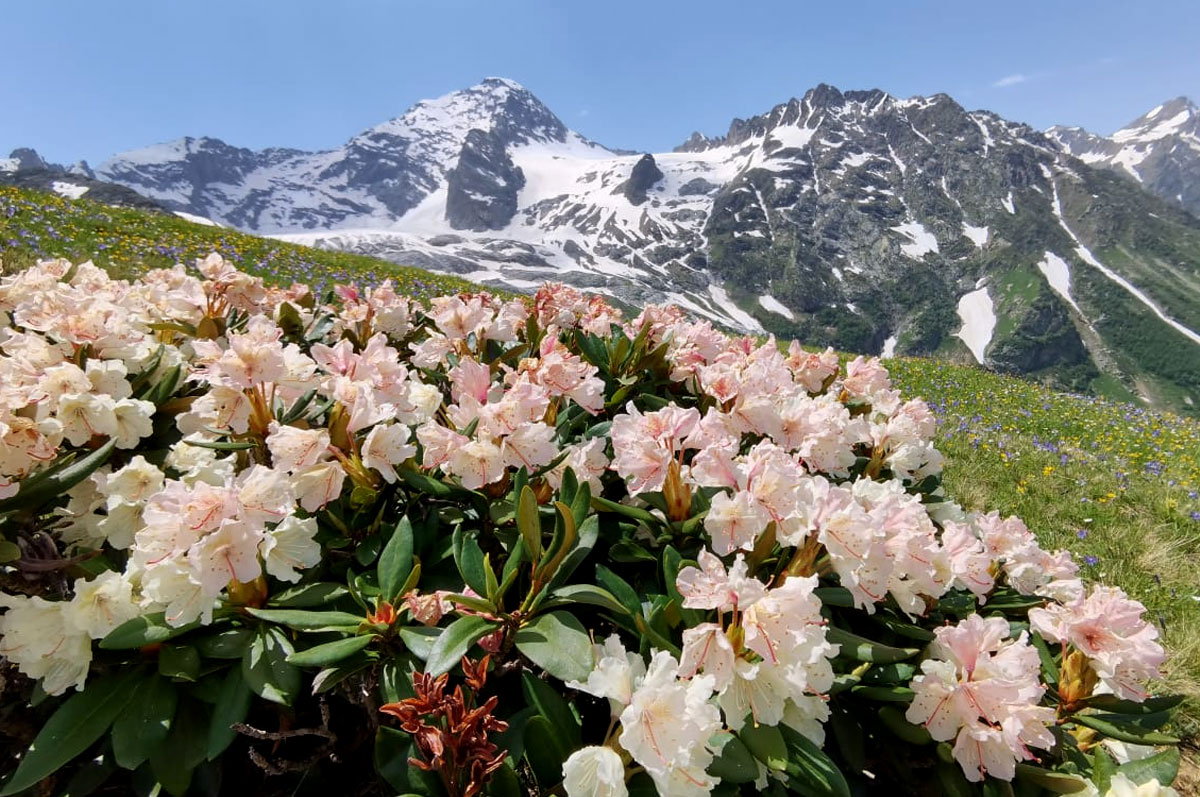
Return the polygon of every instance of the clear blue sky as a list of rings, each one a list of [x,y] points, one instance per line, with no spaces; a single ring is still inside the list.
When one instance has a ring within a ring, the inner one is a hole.
[[[1200,4],[1194,0],[1059,2],[1055,0],[820,2],[801,0],[603,0],[200,0],[11,0],[0,11],[0,155],[19,145],[35,147],[52,161],[101,160],[116,152],[185,135],[212,135],[241,146],[334,147],[362,129],[399,114],[415,101],[471,85],[489,74],[513,78],[532,90],[572,128],[609,146],[658,151],[680,143],[693,131],[723,133],[732,117],[754,115],[823,81],[844,89],[879,87],[899,96],[948,92],[968,108],[985,108],[1041,128],[1059,122],[1110,132],[1167,98],[1185,94],[1200,102]]]

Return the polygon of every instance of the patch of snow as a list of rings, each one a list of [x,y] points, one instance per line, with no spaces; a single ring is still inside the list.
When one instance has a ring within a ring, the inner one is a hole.
[[[989,228],[985,226],[980,227],[974,226],[964,223],[963,228],[963,234],[975,243],[977,247],[982,248],[987,244],[990,234]]]
[[[896,345],[898,341],[897,337],[893,335],[887,338],[884,342],[882,351],[880,355],[881,359],[888,359],[894,357]]]
[[[1168,316],[1151,298],[1123,277],[1101,263],[1087,248],[1069,227],[1064,216],[1056,187],[1052,182],[1053,192],[1053,208],[1060,225],[1076,244],[1076,252],[1084,261],[1098,270],[1105,276],[1120,286],[1148,308],[1161,320],[1195,343],[1200,344],[1200,334]]]
[[[52,190],[62,196],[72,199],[78,199],[89,191],[89,187],[63,181],[54,181],[51,185]]]
[[[985,351],[992,338],[997,321],[992,300],[985,286],[962,296],[958,302],[957,313],[962,322],[962,327],[954,335],[962,340],[980,365],[985,362]]]
[[[906,223],[890,228],[910,238],[910,243],[901,245],[901,251],[906,255],[915,259],[921,259],[926,253],[939,251],[937,238],[920,223],[915,221]]]
[[[1043,260],[1037,263],[1037,267],[1046,279],[1052,290],[1060,296],[1078,312],[1082,312],[1071,296],[1070,287],[1070,272],[1069,265],[1060,257],[1050,251],[1046,251]]]
[[[842,159],[841,164],[844,167],[860,167],[876,157],[872,154],[863,152],[849,155]]]
[[[14,158],[0,158],[0,172],[16,172],[19,165],[18,159]]]
[[[1005,199],[1001,201],[1001,203],[1008,213],[1015,215],[1015,206],[1013,198],[1013,193],[1010,191]]]
[[[794,322],[795,318],[794,313],[787,307],[770,295],[763,295],[759,297],[758,302],[764,309],[782,316]]]
[[[219,227],[221,225],[209,218],[181,211],[173,211],[175,215],[185,220],[199,225]]]
[[[722,286],[711,284],[708,287],[708,293],[720,309],[737,325],[748,331],[757,332],[766,332],[760,322],[748,313],[737,306]]]

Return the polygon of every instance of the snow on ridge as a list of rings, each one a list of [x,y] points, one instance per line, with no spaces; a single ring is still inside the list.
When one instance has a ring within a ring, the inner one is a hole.
[[[992,300],[985,286],[961,296],[957,306],[957,313],[963,325],[955,335],[964,342],[978,363],[983,364],[985,360],[985,350],[991,341],[997,321]]]
[[[787,307],[772,296],[768,294],[759,297],[758,302],[764,309],[782,316],[794,322],[795,318],[794,313]]]
[[[931,252],[935,253],[939,252],[937,238],[919,222],[912,221],[890,228],[910,238],[910,243],[901,245],[901,251],[906,255],[915,259],[920,259],[927,253]]]
[[[175,215],[187,221],[200,225],[218,227],[223,226],[212,220],[206,217],[182,211],[172,211]]]
[[[986,226],[978,227],[963,223],[963,234],[975,243],[978,248],[983,248],[988,242],[990,235],[990,229]]]
[[[54,181],[51,185],[52,190],[60,195],[70,199],[78,199],[89,191],[89,187],[63,181]]]
[[[707,288],[710,296],[723,313],[737,325],[748,331],[761,333],[765,331],[760,322],[748,313],[736,305],[723,287],[711,283]]]
[[[883,359],[888,359],[894,357],[895,353],[895,348],[899,339],[894,335],[888,337],[884,342],[880,358]]]
[[[1037,263],[1037,267],[1046,279],[1052,290],[1069,303],[1071,307],[1082,315],[1082,312],[1071,295],[1070,286],[1070,269],[1065,260],[1050,251],[1046,251],[1043,260]]]
[[[1098,270],[1105,276],[1117,284],[1146,306],[1160,319],[1195,343],[1200,344],[1200,334],[1168,316],[1151,298],[1123,277],[1100,262],[1082,242],[1070,228],[1062,211],[1061,204],[1056,185],[1051,181],[1053,192],[1053,208],[1060,225],[1076,245],[1076,252],[1084,261]]]

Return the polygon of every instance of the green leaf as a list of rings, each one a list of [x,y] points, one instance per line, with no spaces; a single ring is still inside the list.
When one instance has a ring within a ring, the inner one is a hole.
[[[788,746],[779,728],[774,726],[747,724],[737,735],[755,757],[769,768],[779,772],[786,771],[790,757]]]
[[[517,516],[517,525],[527,554],[535,565],[539,563],[542,553],[542,535],[537,501],[533,490],[527,485],[522,488],[518,501]]]
[[[267,700],[284,705],[290,705],[300,686],[300,670],[287,662],[287,657],[295,652],[290,640],[277,628],[264,626],[251,644],[242,659],[242,670],[246,683],[254,693]]]
[[[103,678],[92,679],[83,692],[76,693],[65,701],[42,727],[11,778],[0,792],[0,796],[11,795],[31,787],[85,751],[105,733],[134,696],[137,685],[141,682],[143,671],[131,670]]]
[[[1133,744],[1148,745],[1178,744],[1179,739],[1147,728],[1130,718],[1113,714],[1096,715],[1086,714],[1076,714],[1071,717],[1072,722],[1091,728],[1110,738]]]
[[[1040,661],[1040,667],[1043,681],[1049,686],[1057,687],[1059,680],[1059,665],[1050,650],[1045,640],[1039,635],[1035,633],[1029,635],[1030,641],[1038,652]]]
[[[1174,746],[1142,759],[1128,762],[1118,767],[1117,771],[1121,773],[1139,785],[1147,783],[1152,780],[1156,780],[1163,786],[1172,784],[1178,775],[1180,764],[1180,750]]]
[[[1106,795],[1110,788],[1112,775],[1116,772],[1117,767],[1113,760],[1107,753],[1103,745],[1099,744],[1093,747],[1092,754],[1092,769],[1091,778],[1101,795]]]
[[[300,667],[324,667],[331,666],[366,648],[374,640],[374,635],[362,635],[349,637],[315,646],[289,655],[286,660],[290,664]]]
[[[515,770],[507,760],[503,765],[493,773],[487,785],[485,793],[490,797],[523,797],[524,793]]]
[[[1180,705],[1185,697],[1181,695],[1174,695],[1150,697],[1141,702],[1121,699],[1112,694],[1104,694],[1090,696],[1082,701],[1083,705],[1116,714],[1156,714],[1169,711]]]
[[[610,592],[602,588],[591,584],[582,583],[569,585],[552,590],[548,599],[541,604],[544,609],[573,604],[588,604],[607,609],[619,615],[630,615],[629,610]]]
[[[376,734],[374,749],[374,763],[376,771],[398,795],[420,795],[424,797],[439,797],[444,794],[436,772],[427,772],[411,765],[408,759],[416,754],[413,748],[411,736],[399,730],[385,726],[379,728]]]
[[[20,547],[16,544],[7,540],[0,540],[0,564],[12,562],[22,558],[23,553]]]
[[[578,537],[577,532],[577,527],[569,506],[561,502],[555,502],[554,506],[558,516],[554,535],[550,545],[535,571],[535,577],[543,580],[553,577],[564,559],[574,546]]]
[[[411,523],[406,515],[399,520],[391,537],[381,554],[377,566],[378,579],[382,598],[390,603],[394,603],[400,594],[400,589],[413,569],[414,537]]]
[[[604,565],[598,564],[596,568],[596,577],[598,582],[617,598],[620,603],[627,609],[629,614],[636,616],[641,614],[641,600],[636,590],[622,578]]]
[[[116,445],[116,438],[108,441],[85,457],[75,460],[60,461],[44,471],[22,480],[19,484],[17,493],[6,499],[0,501],[0,513],[18,510],[33,510],[65,494],[72,488],[81,482],[102,466],[112,454]]]
[[[446,627],[431,648],[426,661],[425,672],[434,676],[448,672],[456,665],[475,643],[497,628],[497,622],[478,616],[469,615],[460,617]]]
[[[642,522],[654,527],[662,527],[663,521],[645,509],[625,505],[597,496],[591,496],[592,505],[597,511],[617,513]]]
[[[265,609],[247,608],[246,611],[252,616],[276,624],[303,631],[320,631],[355,628],[365,621],[365,617],[335,610],[317,611],[286,609]]]
[[[598,515],[587,516],[578,527],[578,538],[575,545],[558,566],[550,583],[556,586],[565,582],[590,554],[598,539],[600,528]],[[585,488],[586,484],[581,487],[580,495]]]
[[[452,537],[452,554],[460,575],[465,583],[479,595],[487,595],[487,588],[483,565],[484,555],[474,533],[467,534],[460,525],[454,531]]]
[[[240,659],[251,642],[255,632],[247,628],[229,628],[212,635],[198,639],[193,643],[204,658],[227,659]]]
[[[183,442],[188,445],[195,447],[219,451],[239,451],[252,449],[256,447],[257,443],[250,441],[208,441],[202,440],[184,439]]]
[[[1057,772],[1023,763],[1017,763],[1015,777],[1017,781],[1023,781],[1055,794],[1069,794],[1084,791],[1089,785],[1088,781],[1076,775],[1062,772]]]
[[[747,783],[756,780],[758,776],[758,766],[755,758],[745,744],[735,735],[726,731],[722,731],[710,738],[708,744],[717,754],[707,769],[708,773],[726,783]]]
[[[153,750],[167,738],[174,718],[178,697],[176,687],[168,680],[158,675],[153,675],[137,684],[137,700],[131,700],[127,708],[118,715],[113,724],[111,736],[114,758],[120,767],[130,770],[136,769],[149,758]]]
[[[826,637],[829,642],[838,644],[842,647],[838,655],[856,660],[886,664],[904,660],[916,656],[920,651],[914,648],[899,648],[881,644],[831,625],[826,628]]]
[[[183,364],[178,364],[169,369],[146,393],[143,398],[157,406],[163,404],[175,391],[183,381]]]
[[[164,613],[160,612],[136,617],[118,626],[100,641],[99,648],[107,650],[119,650],[137,648],[150,644],[163,642],[199,627],[199,620],[176,628],[170,625],[165,621]]]
[[[787,769],[788,781],[791,787],[806,797],[850,797],[849,787],[843,775],[831,759],[819,748],[804,736],[789,727],[781,725],[779,728],[788,747],[789,757]]]
[[[911,688],[893,685],[887,686],[859,686],[850,687],[850,693],[855,696],[881,702],[902,703],[910,703],[916,694]]]
[[[217,702],[213,708],[206,741],[206,759],[211,761],[216,759],[233,741],[237,735],[231,726],[244,721],[251,703],[252,693],[247,685],[241,667],[232,667],[223,681]]]
[[[286,608],[293,609],[314,607],[331,603],[349,594],[345,585],[332,582],[316,582],[290,588],[274,595],[269,598],[266,605],[273,608]]]
[[[571,710],[570,706],[559,691],[546,682],[536,677],[528,671],[524,671],[520,674],[522,678],[522,690],[527,704],[548,720],[558,733],[563,734],[566,747],[576,750],[582,743],[582,730],[580,721]]]
[[[176,711],[176,717],[166,741],[152,752],[150,760],[151,769],[158,780],[168,792],[174,795],[183,795],[190,785],[194,768],[204,760],[208,726],[207,711],[194,701],[183,698]]]
[[[861,674],[861,684],[870,685],[909,684],[916,671],[915,665],[905,662],[896,662],[889,664],[878,664],[870,667],[866,672]]]
[[[158,670],[161,675],[177,680],[194,682],[199,675],[201,664],[200,655],[196,648],[190,645],[165,645],[159,650],[158,663]]]
[[[562,770],[563,764],[571,751],[567,749],[560,734],[545,717],[538,715],[529,718],[525,726],[524,748],[526,758],[536,777],[542,793],[547,793],[563,779]]]
[[[904,713],[893,706],[886,705],[879,708],[879,716],[884,726],[901,739],[911,744],[918,745],[930,744],[933,740],[927,729],[920,725],[914,725],[907,720]]]
[[[819,587],[813,590],[813,594],[826,606],[845,608],[850,608],[854,607],[854,599],[852,593],[847,589],[843,587]]]
[[[835,703],[831,710],[827,726],[833,731],[833,737],[842,760],[855,771],[861,771],[867,768],[867,763],[865,749],[865,734],[855,715],[841,706]]]
[[[515,641],[517,649],[535,664],[560,680],[585,680],[593,667],[591,641],[587,631],[573,615],[565,611],[554,611],[549,613],[538,615],[516,632]]]
[[[415,656],[423,661],[427,660],[432,649],[437,640],[443,632],[443,629],[423,626],[404,626],[399,628],[398,634],[405,647]]]

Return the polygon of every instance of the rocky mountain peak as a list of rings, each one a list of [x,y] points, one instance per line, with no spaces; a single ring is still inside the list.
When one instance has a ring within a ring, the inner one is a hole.
[[[49,164],[33,149],[24,147],[13,150],[6,161],[9,166],[5,171],[23,171],[49,168]]]

